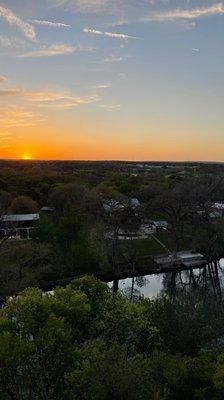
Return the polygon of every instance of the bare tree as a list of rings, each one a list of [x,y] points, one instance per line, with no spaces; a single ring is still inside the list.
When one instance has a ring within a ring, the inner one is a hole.
[[[105,207],[104,214],[104,220],[105,232],[107,239],[113,272],[116,273],[119,262],[119,258],[122,254],[119,254],[119,233],[124,232],[132,231],[138,229],[140,225],[141,221],[138,213],[129,200],[115,201],[105,202],[104,207]],[[118,291],[118,281],[114,280],[114,291]],[[130,257],[130,251],[129,254]]]

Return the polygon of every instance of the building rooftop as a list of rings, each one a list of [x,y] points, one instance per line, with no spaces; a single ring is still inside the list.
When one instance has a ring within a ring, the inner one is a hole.
[[[55,209],[55,207],[45,206],[44,205],[41,209],[42,212],[53,212]]]
[[[25,214],[3,215],[0,219],[1,221],[6,222],[20,222],[31,221],[38,220],[39,218],[39,214],[37,213],[33,214]]]

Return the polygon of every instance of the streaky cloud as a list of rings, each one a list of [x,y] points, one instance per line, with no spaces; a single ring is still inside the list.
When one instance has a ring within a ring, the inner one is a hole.
[[[62,27],[63,28],[70,28],[71,26],[71,25],[60,22],[56,22],[44,20],[32,19],[31,22],[35,24],[49,27],[58,28]]]
[[[83,31],[84,33],[88,33],[98,35],[102,35],[104,34],[103,31],[92,29],[88,28],[84,28]]]
[[[104,7],[109,7],[109,8],[113,5],[111,4],[111,0],[49,0],[53,5],[57,7],[61,7],[65,9],[75,11],[75,12],[79,11],[90,12],[101,12],[106,8]]]
[[[32,25],[27,22],[24,21],[19,17],[13,13],[10,9],[0,5],[0,17],[2,17],[8,24],[13,25],[20,29],[27,39],[31,40],[35,40],[36,38],[36,34],[35,30]]]
[[[94,89],[107,89],[112,87],[112,84],[108,83],[109,84],[99,84],[91,87]]]
[[[81,105],[91,104],[101,100],[100,96],[97,94],[92,94],[85,96],[77,96],[72,94],[68,92],[59,92],[37,91],[33,91],[22,89],[9,89],[7,90],[0,90],[0,97],[19,97],[24,99],[29,102],[37,104],[38,107],[43,107],[48,108],[54,110],[60,110],[67,109]]]
[[[120,108],[121,108],[121,104],[110,105],[102,104],[103,105],[99,105],[99,107],[104,109],[108,111],[114,110]]]
[[[179,7],[174,9],[169,9],[162,11],[157,11],[151,12],[142,17],[131,18],[125,17],[121,17],[117,20],[110,24],[110,26],[118,26],[129,25],[135,23],[160,22],[167,22],[180,21],[182,24],[182,28],[187,29],[195,29],[195,20],[215,16],[224,15],[224,4],[221,2],[207,6],[200,7],[194,8],[183,8]]]
[[[89,33],[89,34],[105,36],[112,38],[119,39],[125,39],[123,40],[132,39],[138,39],[137,37],[121,33],[113,32],[102,31],[89,28],[84,28],[83,31],[85,33]]]
[[[4,48],[9,49],[16,48],[14,49],[20,48],[24,48],[26,45],[27,44],[26,39],[24,39],[17,37],[11,37],[0,35],[0,46]]]
[[[5,129],[11,129],[21,127],[25,128],[32,127],[43,121],[42,115],[40,113],[36,113],[31,111],[27,111],[21,108],[13,107],[3,107],[5,108],[0,108],[0,127],[2,127]]]
[[[44,107],[53,110],[64,110],[68,109],[82,105],[86,105],[94,103],[99,101],[102,99],[97,95],[89,95],[91,96],[80,97],[76,96],[72,96],[68,97],[68,101],[54,102],[44,102],[39,104],[39,107]]]
[[[8,79],[4,76],[2,75],[0,75],[0,83],[8,82],[7,81]]]
[[[123,61],[123,57],[116,57],[110,56],[112,57],[108,57],[103,60],[104,63],[115,63]]]
[[[218,3],[211,6],[189,9],[184,9],[178,8],[176,9],[163,12],[155,12],[144,18],[141,20],[146,22],[149,21],[159,21],[157,22],[174,21],[180,19],[190,20],[199,19],[199,18],[212,16],[219,15],[223,15],[224,13],[224,6],[222,3]]]
[[[119,33],[107,32],[103,33],[107,36],[114,38],[123,39],[137,39],[137,37],[125,34]]]
[[[44,46],[37,50],[31,51],[18,55],[19,58],[30,58],[45,57],[49,57],[63,55],[68,55],[73,54],[76,50],[76,48],[70,45],[66,44],[55,44],[48,47]]]

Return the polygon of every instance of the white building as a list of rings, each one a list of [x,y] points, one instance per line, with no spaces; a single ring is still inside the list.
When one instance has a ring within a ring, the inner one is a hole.
[[[33,227],[33,223],[39,219],[40,217],[38,213],[34,213],[36,214],[10,214],[2,215],[0,218],[0,238],[5,239],[3,238],[10,239],[22,239],[26,240],[30,239],[30,234],[32,229],[34,229]]]

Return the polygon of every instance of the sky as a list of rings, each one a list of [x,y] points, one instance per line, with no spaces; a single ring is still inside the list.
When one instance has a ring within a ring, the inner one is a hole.
[[[208,0],[18,0],[0,0],[0,158],[24,159],[115,160],[177,160],[224,161],[224,115],[223,110],[224,66],[224,1]]]

